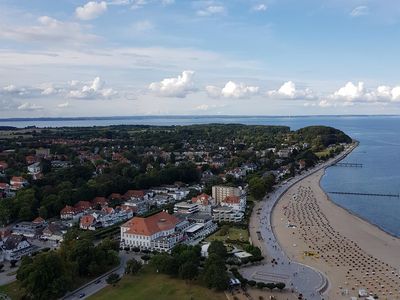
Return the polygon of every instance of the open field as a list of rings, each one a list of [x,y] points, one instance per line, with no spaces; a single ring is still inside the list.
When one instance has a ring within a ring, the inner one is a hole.
[[[216,300],[226,300],[226,297],[224,293],[217,293],[204,287],[200,286],[195,283],[187,283],[183,280],[175,279],[169,277],[165,275],[150,273],[152,272],[143,272],[137,276],[124,276],[119,283],[115,287],[109,286],[89,298],[91,300],[104,300],[108,299],[119,300],[127,299],[144,300],[154,299],[161,300],[207,300],[211,299]]]
[[[248,242],[249,240],[249,235],[247,230],[245,229],[230,226],[225,228],[223,227],[207,238],[206,241],[209,242],[216,240],[222,241],[225,242],[226,240],[244,242]]]

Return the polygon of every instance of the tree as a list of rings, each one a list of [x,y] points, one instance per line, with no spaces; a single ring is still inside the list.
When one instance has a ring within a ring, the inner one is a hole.
[[[209,246],[208,251],[209,255],[211,254],[215,254],[221,258],[225,258],[227,254],[226,248],[223,243],[222,241],[212,241]]]
[[[112,284],[114,287],[116,283],[120,280],[120,276],[118,274],[114,273],[110,274],[107,278],[106,281],[108,284]]]
[[[286,286],[286,284],[282,282],[279,282],[275,284],[276,288],[277,288],[282,291]]]
[[[253,177],[253,178],[249,180],[249,190],[251,195],[257,200],[258,200],[262,199],[265,195],[267,191],[267,187],[266,187],[265,183],[262,178],[258,177]]]
[[[272,292],[272,291],[276,286],[276,284],[274,283],[266,283],[265,286],[266,287]]]
[[[133,258],[129,260],[128,259],[125,271],[126,274],[129,274],[134,275],[138,273],[142,267],[142,264],[137,260]]]
[[[186,280],[193,280],[198,274],[198,266],[194,263],[190,261],[187,261],[179,267],[179,277]]]
[[[40,253],[33,258],[25,257],[22,260],[21,265],[17,272],[17,278],[25,289],[30,297],[34,299],[56,299],[60,297],[71,287],[72,281],[72,274],[68,266],[57,252],[52,251],[44,253]]]

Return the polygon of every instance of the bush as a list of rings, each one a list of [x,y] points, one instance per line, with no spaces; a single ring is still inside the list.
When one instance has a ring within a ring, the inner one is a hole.
[[[256,281],[252,280],[249,280],[248,282],[248,286],[249,285],[252,287],[256,286]]]
[[[107,283],[110,284],[114,285],[120,280],[120,276],[118,274],[114,273],[110,274],[106,280]]]
[[[258,289],[262,289],[266,286],[265,283],[261,282],[257,282],[256,285]]]

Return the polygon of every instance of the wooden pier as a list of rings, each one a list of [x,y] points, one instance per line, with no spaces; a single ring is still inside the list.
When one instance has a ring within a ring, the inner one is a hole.
[[[333,166],[344,167],[351,167],[362,168],[363,166],[363,164],[359,163],[354,163],[346,162],[348,163],[343,162],[339,162],[334,164],[333,165]]]
[[[368,193],[349,192],[340,192],[330,191],[332,192],[327,192],[331,194],[349,195],[367,196],[385,197],[393,197],[400,198],[400,195],[398,194],[392,194]]]

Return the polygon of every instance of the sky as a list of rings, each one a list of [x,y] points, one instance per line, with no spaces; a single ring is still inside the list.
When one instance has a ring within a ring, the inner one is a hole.
[[[64,0],[0,0],[0,118],[25,117],[131,116],[138,115],[284,115],[400,114],[400,1],[396,0],[120,0],[98,1]]]

